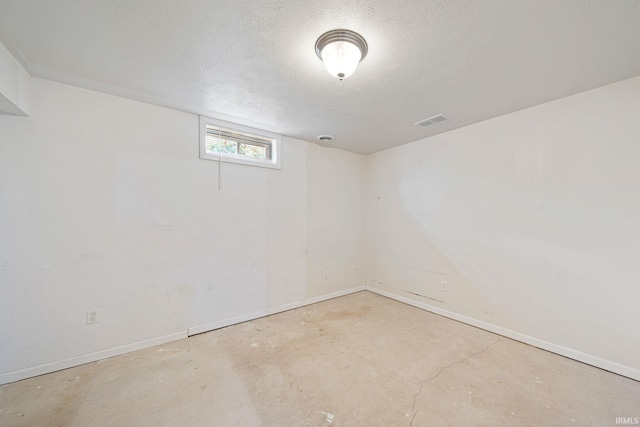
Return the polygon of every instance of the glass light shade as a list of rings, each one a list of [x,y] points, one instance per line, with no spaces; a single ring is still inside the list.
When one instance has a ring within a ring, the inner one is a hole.
[[[324,64],[328,72],[335,77],[342,79],[350,76],[356,69],[362,57],[362,53],[356,45],[347,41],[337,41],[328,44],[322,48],[321,56]]]

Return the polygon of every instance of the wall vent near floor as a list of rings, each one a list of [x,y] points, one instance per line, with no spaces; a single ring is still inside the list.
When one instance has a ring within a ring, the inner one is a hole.
[[[448,118],[442,114],[438,114],[438,115],[425,119],[415,123],[415,125],[423,127],[427,127],[432,125],[446,121]]]

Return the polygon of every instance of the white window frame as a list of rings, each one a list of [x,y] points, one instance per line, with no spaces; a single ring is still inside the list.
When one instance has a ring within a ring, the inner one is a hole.
[[[277,169],[281,169],[281,135],[249,127],[207,117],[200,116],[200,158],[202,159],[225,162]],[[272,148],[271,146],[272,159],[263,160],[230,153],[208,153],[206,149],[206,130],[208,124],[219,128],[242,133],[272,140]]]

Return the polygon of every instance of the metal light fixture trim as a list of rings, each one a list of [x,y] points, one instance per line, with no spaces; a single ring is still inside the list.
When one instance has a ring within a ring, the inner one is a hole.
[[[349,30],[343,29],[335,29],[327,32],[321,35],[317,40],[315,44],[315,50],[317,55],[323,62],[329,73],[341,80],[347,77],[353,73],[361,60],[365,58],[368,52],[368,46],[366,40],[359,34]]]

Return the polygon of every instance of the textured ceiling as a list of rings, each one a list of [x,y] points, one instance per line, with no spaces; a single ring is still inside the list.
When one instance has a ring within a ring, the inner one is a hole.
[[[173,0],[0,0],[0,40],[32,75],[194,113],[220,118],[310,141],[320,134],[335,134],[336,141],[324,144],[363,154],[367,154],[596,87],[640,75],[640,0],[507,0],[501,1],[375,0],[339,1],[275,0],[231,1]],[[366,37],[370,51],[352,77],[341,81],[330,76],[314,53],[314,42],[325,30],[348,28]],[[441,112],[451,120],[429,128],[420,128],[412,124]]]

